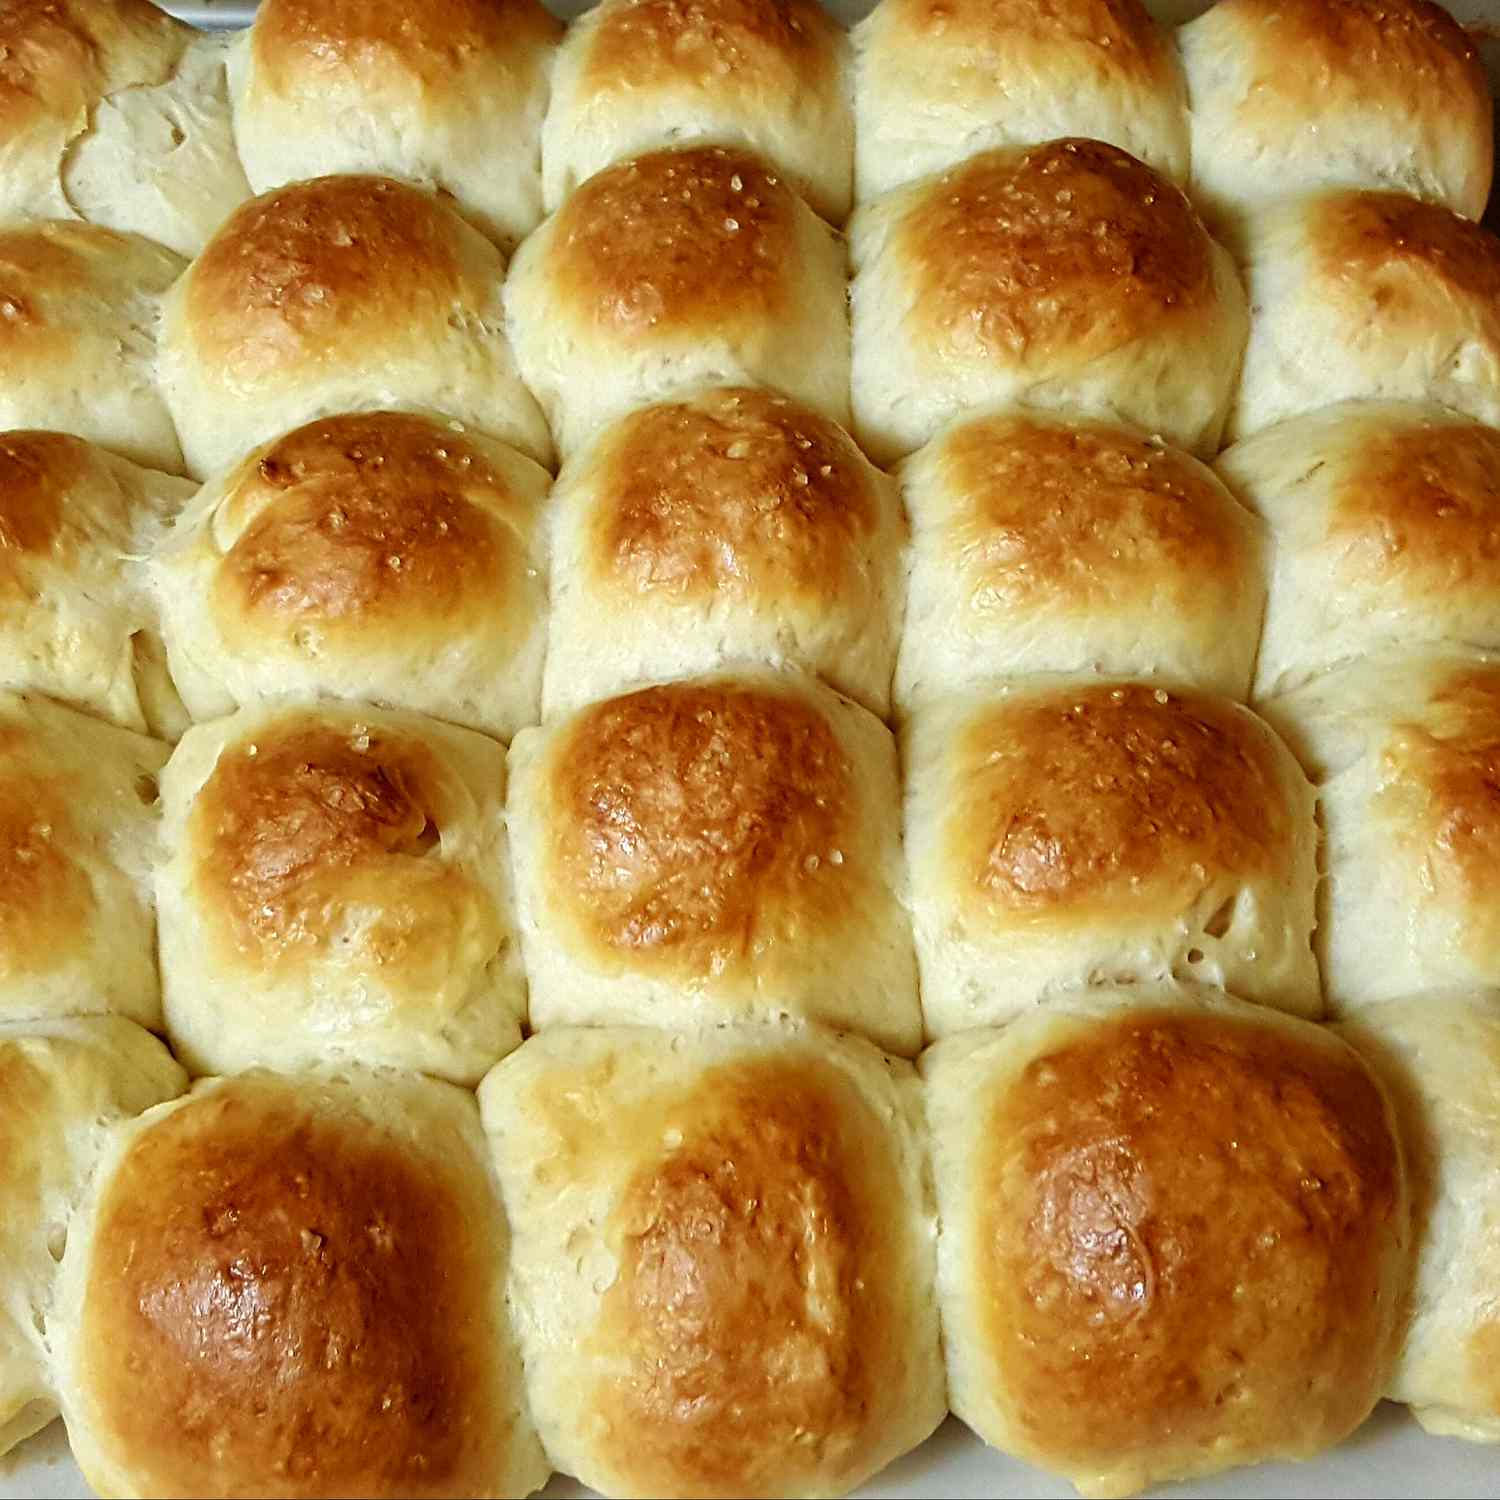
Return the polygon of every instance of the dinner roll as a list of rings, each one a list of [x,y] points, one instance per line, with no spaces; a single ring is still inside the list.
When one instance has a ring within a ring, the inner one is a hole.
[[[500,292],[505,267],[500,253],[447,202],[392,179],[344,174],[301,182],[251,200],[233,215],[174,288],[164,311],[161,359],[162,385],[179,429],[189,471],[200,478],[229,466],[252,447],[316,415],[386,406],[433,407],[547,462],[551,449],[543,418],[520,381],[504,331]]]
[[[562,27],[536,0],[439,0],[414,6],[402,0],[261,0],[249,31],[235,46],[229,63],[236,135],[249,180],[257,193],[331,173],[379,173],[446,194],[470,220],[507,248],[528,233],[541,218],[540,131],[548,93],[547,75]]]
[[[131,1023],[113,1016],[24,1023],[0,1021],[0,1276],[0,1455],[46,1425],[58,1414],[46,1339],[58,1267],[72,1217],[111,1123],[175,1095],[186,1085],[186,1076],[156,1039]]]
[[[865,710],[800,675],[747,671],[655,686],[599,703],[517,735],[511,750],[509,816],[515,855],[518,909],[534,1026],[631,1022],[670,1026],[791,1014],[866,1035],[890,1052],[911,1056],[920,1045],[921,1030],[900,850],[897,760],[891,734]]]
[[[996,147],[1029,146],[1067,136],[1089,137],[1122,148],[1179,185],[1187,184],[1188,132],[1185,86],[1175,51],[1139,0],[1066,0],[1045,6],[974,0],[882,0],[855,29],[856,191],[862,201]]]
[[[843,250],[837,235],[808,208],[779,174],[740,149],[701,146],[654,152],[601,171],[571,195],[518,251],[504,294],[521,373],[546,412],[560,450],[569,454],[602,425],[632,410],[705,383],[775,386],[835,421],[847,423],[849,360]]]
[[[1236,441],[1279,420],[1350,398],[1434,401],[1489,423],[1500,424],[1500,239],[1442,207],[1389,192],[1332,190],[1281,201],[1250,219],[1245,270],[1253,315],[1240,386],[1228,419],[1226,441]]]
[[[221,41],[181,24],[145,0],[12,0],[0,15],[0,53],[6,63],[0,77],[0,217],[84,218],[113,229],[140,233],[191,256],[248,191],[230,127]]]
[[[506,738],[537,717],[546,624],[545,561],[538,520],[550,476],[516,451],[436,416],[381,411],[322,418],[264,445],[201,490],[152,566],[174,678],[195,720],[213,718],[243,704],[288,693],[366,699],[425,712]]]
[[[906,736],[906,840],[924,1016],[929,1036],[997,1023],[1070,986],[1171,976],[1209,981],[1262,1004],[1313,1018],[1321,1012],[1318,977],[1312,949],[1317,838],[1312,789],[1285,746],[1247,708],[1204,693],[1130,681],[1040,676],[937,700],[914,715]]]
[[[1389,1379],[1410,1260],[1407,1183],[1388,1101],[1356,1053],[1322,1027],[1233,1001],[1201,987],[1155,986],[1070,996],[994,1030],[944,1040],[922,1058],[941,1224],[938,1281],[952,1409],[990,1444],[1069,1478],[1084,1496],[1117,1496],[1262,1460],[1309,1457],[1339,1442],[1368,1416]]]
[[[121,563],[149,547],[193,488],[188,482],[141,468],[68,434],[32,430],[0,433],[0,684],[45,693],[127,729],[165,734],[180,730],[181,710],[168,678],[149,597],[134,569]]]
[[[1183,193],[1113,145],[1079,139],[988,151],[949,171],[922,179],[862,207],[851,220],[854,421],[860,442],[878,463],[898,458],[927,442],[948,419],[968,408],[1012,400],[1133,422],[1204,457],[1215,451],[1246,336],[1245,300],[1229,255],[1210,239]]]
[[[157,874],[164,1008],[169,1038],[194,1074],[267,1066],[288,1070],[332,1059],[399,1065],[470,1084],[519,1040],[525,988],[514,944],[503,816],[504,751],[482,736],[419,717],[352,704],[325,703],[251,708],[185,734],[162,779],[167,859]]]
[[[847,37],[817,0],[602,0],[577,18],[560,49],[542,141],[543,179],[548,210],[556,209],[584,180],[617,161],[662,147],[705,141],[748,148],[776,167],[825,219],[841,224],[850,208],[854,130],[849,94]]]
[[[161,1018],[149,881],[157,831],[157,776],[169,747],[35,697],[0,692],[0,1020],[111,1012],[156,1028]]]
[[[1294,687],[1322,668],[1385,648],[1447,641],[1500,647],[1500,432],[1433,405],[1371,401],[1346,403],[1275,424],[1220,455],[1217,467],[1238,493],[1270,523],[1273,561],[1264,635],[1257,668],[1256,695],[1265,698]]]
[[[1402,1123],[1412,1179],[1417,1279],[1401,1354],[1386,1394],[1413,1407],[1416,1418],[1430,1433],[1500,1442],[1500,1379],[1495,1356],[1500,1349],[1500,1198],[1494,1166],[1500,1150],[1500,993],[1463,991],[1399,999],[1368,1008],[1339,1029],[1385,1081]]]
[[[42,427],[75,433],[147,467],[179,473],[183,462],[174,425],[155,382],[156,330],[163,295],[182,269],[181,257],[145,239],[81,223],[48,222],[0,228],[0,429]]]
[[[995,675],[1050,671],[1159,675],[1241,698],[1248,694],[1264,598],[1261,528],[1205,465],[1138,429],[1081,418],[1012,409],[956,420],[902,466],[901,481],[912,532],[909,597],[894,694],[903,710]]]
[[[1435,649],[1372,658],[1263,705],[1265,713],[1299,753],[1319,786],[1326,850],[1317,939],[1329,1008],[1336,1010],[1415,992],[1459,985],[1500,984],[1500,911],[1493,894],[1500,875],[1500,662],[1478,653]]]
[[[638,682],[693,675],[738,660],[797,667],[822,677],[878,715],[887,713],[899,617],[905,529],[895,488],[835,423],[776,393],[748,388],[713,388],[624,417],[564,467],[552,499],[553,596],[545,690],[547,712],[608,696]]]
[[[1479,219],[1488,200],[1493,158],[1493,112],[1488,80],[1474,44],[1446,10],[1428,0],[1221,0],[1177,34],[1190,92],[1194,192],[1209,221],[1238,240],[1245,214],[1274,197],[1329,186],[1390,188],[1444,205],[1472,219]]]
[[[115,1495],[358,1496],[523,1496],[545,1483],[548,1471],[529,1418],[506,1303],[507,1231],[474,1102],[452,1086],[408,1075],[325,1069],[289,1076],[258,1072],[200,1083],[189,1095],[115,1131],[63,1260],[55,1342],[64,1416],[78,1465],[97,1492]]]
[[[640,1028],[564,1029],[534,1037],[486,1078],[479,1097],[514,1231],[513,1298],[533,1411],[551,1461],[603,1494],[673,1496],[841,1495],[923,1440],[947,1413],[932,1286],[935,1228],[926,1185],[917,1078],[909,1064],[887,1060],[866,1043],[808,1027],[754,1026],[667,1033]]]

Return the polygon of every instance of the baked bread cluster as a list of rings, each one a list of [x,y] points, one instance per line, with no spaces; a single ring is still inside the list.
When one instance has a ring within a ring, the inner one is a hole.
[[[13,0],[0,13],[0,1451],[61,1416],[87,1479],[105,1495],[524,1496],[561,1469],[604,1494],[818,1496],[853,1491],[955,1414],[989,1444],[1100,1497],[1330,1448],[1390,1396],[1436,1433],[1500,1437],[1500,243],[1479,225],[1492,174],[1492,100],[1466,33],[1428,0],[1226,0],[1172,32],[1133,0],[882,0],[849,35],[812,0],[604,0],[566,29],[531,0],[264,0],[248,33],[202,36],[142,0]]]

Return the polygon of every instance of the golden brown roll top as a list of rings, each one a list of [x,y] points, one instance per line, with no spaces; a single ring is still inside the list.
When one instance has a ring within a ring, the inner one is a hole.
[[[434,408],[545,461],[551,453],[544,422],[519,379],[504,331],[501,300],[504,260],[494,246],[441,199],[389,178],[346,174],[301,182],[250,200],[227,221],[174,289],[166,307],[162,339],[162,384],[182,436],[188,467],[198,478],[227,467],[258,443],[322,413],[389,406]]]
[[[632,410],[705,383],[770,385],[841,423],[848,415],[848,340],[842,247],[835,233],[815,216],[780,173],[740,147],[695,146],[649,153],[600,171],[570,196],[518,252],[506,290],[506,305],[521,371],[546,412],[561,451],[569,454],[604,424]]]
[[[5,660],[0,676],[8,687],[45,693],[124,728],[166,735],[180,730],[181,708],[167,676],[150,599],[132,560],[150,547],[192,488],[187,482],[141,468],[77,438],[58,432],[31,430],[0,433],[0,652]]]
[[[1216,465],[1240,496],[1269,522],[1272,541],[1271,581],[1255,691],[1263,699],[1296,686],[1318,670],[1391,647],[1405,648],[1447,642],[1500,647],[1500,431],[1427,403],[1349,402],[1276,424],[1222,454]]]
[[[1329,190],[1276,203],[1250,218],[1244,271],[1255,315],[1226,439],[1235,442],[1272,423],[1347,399],[1432,401],[1491,424],[1500,419],[1500,239],[1444,207],[1392,192]]]
[[[229,1072],[255,1065],[293,1068],[329,1058],[419,1068],[469,1084],[518,1041],[525,992],[512,934],[503,813],[504,751],[488,738],[410,714],[332,703],[257,707],[187,732],[162,779],[168,858],[157,874],[165,1012],[172,1045],[194,1073]]]
[[[1330,1006],[1337,1010],[1419,991],[1500,981],[1500,917],[1493,898],[1500,853],[1500,664],[1483,654],[1442,648],[1374,657],[1265,704],[1265,713],[1299,753],[1318,783],[1326,851],[1317,942]]]
[[[898,457],[925,443],[945,421],[967,407],[1020,400],[1131,421],[1205,457],[1215,451],[1245,338],[1245,299],[1227,254],[1210,239],[1184,194],[1134,157],[1099,141],[1059,139],[1035,147],[995,149],[866,204],[851,222],[855,432],[877,462]]]
[[[911,1055],[921,1042],[914,969],[902,892],[895,746],[888,731],[870,713],[799,675],[747,672],[662,684],[595,704],[518,735],[512,748],[509,816],[515,847],[518,904],[535,1027],[617,1021],[669,1026],[790,1013],[867,1035],[892,1052]]]
[[[453,1087],[412,1076],[327,1070],[290,1076],[257,1073],[200,1084],[189,1097],[117,1133],[66,1255],[58,1347],[64,1409],[73,1449],[91,1483],[104,1493],[323,1496],[524,1495],[545,1481],[547,1470],[527,1415],[504,1303],[508,1237],[472,1100]]]
[[[117,1014],[149,1026],[160,1022],[153,919],[147,888],[157,833],[156,774],[169,754],[165,745],[88,718],[38,697],[0,692],[0,1016],[7,1020],[98,1013]]]
[[[288,693],[369,700],[428,713],[506,738],[537,716],[546,626],[545,560],[539,512],[550,479],[542,468],[505,446],[434,414],[380,411],[321,418],[265,444],[198,493],[151,566],[175,680],[193,718],[202,721],[244,704]]]
[[[1138,429],[1063,415],[1006,409],[954,422],[902,466],[900,480],[913,535],[907,608],[894,690],[902,710],[996,675],[1048,671],[1129,673],[1197,684],[1236,698],[1247,696],[1264,602],[1261,529],[1206,465]]]
[[[1041,677],[943,699],[916,713],[907,730],[906,840],[924,1013],[929,1036],[1001,1021],[1061,988],[1104,980],[1143,981],[1171,975],[1217,984],[1250,1000],[1309,1016],[1321,1013],[1318,977],[1311,947],[1317,843],[1312,790],[1287,748],[1248,709],[1204,693],[1134,681]]]
[[[72,1219],[111,1124],[177,1094],[186,1086],[186,1077],[159,1042],[131,1023],[113,1016],[24,1022],[0,1021],[0,1268],[0,1455],[44,1426],[58,1414],[48,1341],[57,1271]]]
[[[1194,988],[1163,987],[1071,998],[1005,1026],[944,1041],[923,1058],[940,1215],[939,1290],[953,1409],[991,1444],[1068,1477],[1086,1496],[1126,1496],[1154,1484],[1269,1459],[1310,1456],[1344,1439],[1374,1408],[1391,1371],[1410,1253],[1404,1168],[1387,1100],[1355,1053],[1326,1030]]]
[[[1077,136],[1100,140],[1129,152],[1173,182],[1186,185],[1188,163],[1188,126],[1184,80],[1172,44],[1139,0],[1064,0],[1043,7],[1011,0],[882,0],[855,29],[856,197],[862,202],[983,151]]]
[[[464,215],[507,248],[525,236],[541,217],[539,146],[549,70],[562,27],[536,0],[443,0],[413,8],[397,0],[265,0],[231,62],[236,138],[251,183],[257,193],[332,173],[379,173],[448,195]]]
[[[1365,1009],[1337,1029],[1360,1052],[1388,1088],[1400,1121],[1412,1180],[1416,1276],[1400,1357],[1385,1394],[1410,1405],[1418,1421],[1431,1433],[1490,1442],[1500,1440],[1500,1387],[1495,1356],[1500,1347],[1500,1198],[1493,1168],[1500,1142],[1500,993],[1458,990],[1400,998]]]
[[[175,473],[182,469],[182,451],[155,379],[156,326],[163,295],[184,265],[177,255],[141,238],[80,223],[46,222],[0,229],[0,430],[42,427],[74,433],[148,467]]]
[[[895,489],[836,423],[782,396],[752,387],[710,389],[624,417],[566,466],[548,506],[552,514],[553,596],[544,697],[548,712],[602,697],[643,681],[695,675],[734,661],[796,666],[820,676],[879,715],[887,712],[899,617],[904,526]]]
[[[513,1288],[533,1412],[552,1461],[604,1493],[674,1496],[843,1494],[928,1435],[945,1413],[932,1286],[933,1221],[925,1190],[916,1079],[909,1065],[886,1060],[867,1044],[802,1027],[743,1027],[668,1033],[637,1028],[561,1029],[533,1038],[481,1085],[481,1107],[516,1235]]]
[[[604,0],[574,21],[559,53],[542,144],[544,190],[549,210],[556,209],[577,186],[612,163],[666,146],[702,141],[747,148],[784,173],[821,216],[840,224],[850,207],[853,135],[847,72],[847,39],[817,0]]]
[[[1489,196],[1493,151],[1493,110],[1487,78],[1475,44],[1445,9],[1426,0],[1225,0],[1179,30],[1178,38],[1191,96],[1193,188],[1208,217],[1238,240],[1247,214],[1274,197],[1330,186],[1389,188],[1435,202],[1477,221]]]

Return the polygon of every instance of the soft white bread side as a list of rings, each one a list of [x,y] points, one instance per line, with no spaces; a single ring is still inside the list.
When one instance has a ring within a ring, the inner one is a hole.
[[[738,662],[809,670],[882,717],[888,711],[893,660],[900,621],[905,528],[894,483],[872,466],[838,424],[777,393],[745,387],[718,387],[628,415],[565,465],[551,499],[552,602],[544,698],[548,715],[647,681],[692,676]]]
[[[1493,161],[1493,107],[1487,78],[1475,44],[1445,9],[1426,0],[1222,0],[1180,30],[1177,37],[1191,98],[1193,191],[1209,222],[1237,243],[1247,214],[1272,198],[1332,186],[1387,188],[1439,203],[1473,220],[1481,217],[1488,199]]]
[[[911,1065],[884,1057],[867,1043],[804,1026],[745,1026],[667,1032],[642,1028],[560,1029],[534,1037],[481,1084],[481,1108],[515,1235],[512,1292],[532,1408],[551,1461],[603,1493],[666,1496],[835,1496],[849,1491],[928,1436],[947,1411],[931,1280],[935,1223],[927,1187],[917,1079]]]
[[[1500,1197],[1494,1166],[1500,1150],[1500,995],[1493,991],[1458,991],[1398,999],[1368,1008],[1337,1028],[1382,1078],[1396,1106],[1411,1169],[1416,1273],[1400,1356],[1385,1395],[1409,1405],[1424,1428],[1437,1435],[1500,1442],[1500,1385],[1495,1356],[1500,1344]]]
[[[1500,859],[1500,662],[1481,653],[1429,648],[1370,658],[1260,706],[1299,755],[1317,783],[1325,843],[1317,942],[1329,1007],[1336,1012],[1385,999],[1446,987],[1500,984],[1500,911],[1494,899]]]
[[[78,1465],[99,1494],[423,1497],[528,1495],[549,1476],[527,1409],[505,1294],[509,1236],[474,1099],[456,1087],[408,1074],[324,1068],[286,1075],[258,1072],[210,1081],[114,1132],[64,1256],[53,1340],[64,1415]]]
[[[548,75],[563,27],[537,0],[336,0],[261,0],[248,34],[237,40],[230,61],[235,135],[248,177],[256,193],[337,172],[387,175],[448,196],[463,214],[508,250],[541,219],[540,134],[548,96]]]
[[[0,429],[44,428],[77,434],[146,467],[174,473],[182,471],[183,459],[174,425],[156,381],[156,344],[163,297],[185,265],[178,255],[142,238],[76,222],[53,221],[0,228]]]
[[[434,414],[380,411],[321,418],[255,449],[233,469],[202,487],[150,564],[174,679],[192,717],[199,722],[277,695],[358,699],[423,712],[504,738],[537,718],[547,617],[542,505],[550,480],[545,470],[512,449]]]
[[[32,1019],[95,1013],[113,1013],[156,1028],[161,1018],[149,873],[157,854],[157,774],[170,752],[166,745],[84,716],[38,696],[0,693],[0,1019]]]
[[[601,0],[574,20],[559,52],[542,142],[544,192],[549,212],[557,208],[580,184],[612,163],[663,147],[705,142],[746,148],[784,174],[820,215],[841,224],[850,209],[854,130],[848,85],[848,38],[818,0]]]
[[[1277,423],[1220,454],[1215,466],[1239,496],[1270,524],[1270,588],[1256,676],[1256,697],[1267,698],[1297,686],[1319,670],[1388,648],[1409,648],[1445,642],[1500,648],[1500,431],[1428,403],[1347,402]]]
[[[1493,425],[1500,424],[1500,239],[1450,210],[1397,193],[1335,189],[1278,201],[1249,217],[1243,265],[1253,314],[1241,380],[1226,426],[1225,442],[1235,442],[1275,422],[1345,400],[1360,398],[1434,402]]]
[[[632,410],[705,384],[769,385],[843,425],[848,423],[849,353],[844,251],[840,238],[800,198],[781,174],[741,148],[699,146],[657,151],[606,168],[579,187],[518,251],[504,292],[510,331],[523,377],[542,405],[563,455],[571,454],[604,425]]]
[[[946,1039],[921,1058],[941,1225],[938,1282],[952,1409],[990,1444],[1068,1478],[1084,1496],[1114,1497],[1259,1461],[1310,1457],[1343,1440],[1369,1415],[1390,1379],[1410,1270],[1409,1194],[1392,1108],[1359,1056],[1326,1029],[1195,986],[1172,985],[1067,995],[1004,1026]]]
[[[995,149],[864,204],[851,219],[853,361],[852,400],[856,436],[876,462],[892,461],[924,444],[953,416],[972,408],[1019,402],[1134,423],[1205,458],[1216,451],[1246,337],[1245,298],[1229,254],[1211,240],[1184,193],[1134,158],[1102,142],[1066,138],[1035,147]]]
[[[172,1047],[195,1075],[267,1066],[288,1070],[331,1060],[406,1066],[472,1085],[492,1063],[518,1043],[526,990],[513,933],[504,816],[504,750],[487,737],[413,715],[345,703],[254,707],[187,732],[161,778],[167,858],[156,874],[164,1012]]]
[[[1139,429],[1074,416],[1011,408],[955,420],[901,466],[900,481],[912,532],[908,601],[894,694],[901,711],[995,675],[1065,672],[1159,676],[1243,699],[1248,693],[1264,604],[1263,529],[1204,464]]]
[[[1188,126],[1184,80],[1173,45],[1138,0],[1064,0],[1044,6],[1007,0],[883,0],[855,27],[856,195],[861,202],[995,147],[1027,146],[1068,136],[1097,139],[1123,149],[1183,187],[1188,179]]]
[[[633,1023],[668,1027],[792,1015],[868,1036],[888,1051],[909,1056],[920,1046],[921,1028],[900,848],[898,760],[892,735],[872,714],[801,674],[745,671],[662,684],[598,703],[519,734],[511,748],[509,816],[533,1025]]]
[[[1189,978],[1221,986],[1245,999],[1309,1017],[1322,1013],[1312,942],[1317,841],[1313,790],[1291,754],[1264,723],[1238,704],[1200,692],[1136,681],[1034,676],[940,699],[919,711],[907,725],[905,838],[924,1015],[929,1037],[1005,1020],[1066,988],[1102,982]]]
[[[173,289],[164,309],[160,363],[163,390],[180,433],[189,472],[200,479],[227,468],[252,448],[311,418],[335,412],[393,407],[433,409],[508,443],[541,462],[550,460],[551,444],[542,415],[521,381],[504,331],[501,297],[505,263],[497,248],[442,199],[386,177],[341,175],[300,182],[248,201],[226,222]]]
[[[72,1221],[111,1124],[181,1092],[188,1080],[160,1042],[132,1023],[115,1017],[0,1023],[0,1285],[0,1455],[52,1421],[58,1410],[48,1345],[57,1271]]]

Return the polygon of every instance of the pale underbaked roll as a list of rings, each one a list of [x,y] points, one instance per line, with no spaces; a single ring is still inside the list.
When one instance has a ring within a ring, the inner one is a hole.
[[[57,698],[121,727],[169,737],[180,731],[182,709],[168,678],[149,593],[136,569],[123,561],[140,555],[154,543],[193,488],[189,482],[140,467],[72,436],[57,432],[33,430],[0,433],[0,684]]]
[[[1433,1434],[1500,1442],[1500,1384],[1496,1356],[1500,1349],[1500,1195],[1494,1168],[1500,1149],[1500,992],[1455,991],[1400,999],[1367,1008],[1336,1029],[1361,1052],[1386,1085],[1400,1119],[1412,1183],[1416,1282],[1399,1359],[1385,1395],[1410,1405],[1419,1423]]]
[[[1235,442],[1277,421],[1351,398],[1432,401],[1492,424],[1500,423],[1500,238],[1444,208],[1392,192],[1330,190],[1280,201],[1249,217],[1245,265],[1252,315],[1242,377],[1226,426],[1225,442]]]
[[[0,429],[43,428],[71,432],[153,469],[180,473],[183,461],[173,421],[155,381],[157,326],[164,296],[185,264],[175,253],[142,238],[76,222],[53,221],[0,228]]]
[[[236,140],[252,187],[262,193],[296,180],[346,172],[382,174],[447,194],[464,215],[507,248],[524,236],[541,219],[540,132],[548,94],[547,76],[562,27],[536,0],[440,0],[412,6],[404,0],[262,0],[248,33],[234,46],[229,65]]]
[[[1321,885],[1317,944],[1329,1008],[1336,1012],[1373,1001],[1450,986],[1500,984],[1500,908],[1495,899],[1500,857],[1500,660],[1452,649],[1417,649],[1408,654],[1373,657],[1262,705],[1262,711],[1300,755],[1317,784],[1325,839],[1326,877]]]
[[[1269,697],[1295,687],[1319,670],[1381,649],[1450,642],[1500,648],[1500,432],[1429,403],[1348,402],[1278,423],[1221,454],[1215,465],[1240,497],[1269,522],[1271,541],[1270,587],[1256,675],[1256,697]]]
[[[444,200],[389,178],[349,174],[296,183],[249,201],[228,220],[174,288],[164,308],[160,363],[163,390],[179,429],[189,472],[200,479],[227,467],[254,446],[315,416],[341,411],[398,406],[436,409],[547,462],[552,449],[543,418],[520,380],[502,323],[503,257],[493,245]]]
[[[1180,30],[1177,38],[1191,96],[1193,192],[1208,221],[1238,241],[1245,215],[1274,197],[1331,186],[1389,188],[1445,205],[1470,219],[1479,219],[1488,200],[1493,158],[1493,110],[1488,81],[1473,41],[1445,10],[1428,0],[1222,0]]]
[[[505,738],[537,718],[546,631],[545,556],[539,521],[549,479],[545,470],[513,450],[435,415],[380,411],[321,418],[265,444],[200,491],[151,565],[173,677],[194,720],[210,719],[247,703],[287,694],[361,699],[430,714]]]
[[[855,29],[856,196],[863,201],[995,147],[1026,146],[1065,137],[1088,137],[1122,148],[1180,186],[1188,177],[1188,125],[1184,79],[1172,44],[1138,0],[1068,0],[1044,6],[1010,0],[882,0]]]
[[[946,421],[968,408],[1015,401],[1132,422],[1204,457],[1215,452],[1247,332],[1244,295],[1228,253],[1211,240],[1184,194],[1129,154],[1099,142],[1071,138],[1033,147],[992,150],[863,205],[851,220],[853,365],[852,400],[856,436],[877,463],[896,459],[928,441]]]
[[[629,415],[613,425],[564,467],[551,500],[552,599],[544,695],[546,713],[610,695],[640,682],[695,675],[738,660],[809,670],[882,717],[887,712],[900,612],[905,529],[893,481],[872,466],[838,424],[774,392],[736,387],[710,389]]]
[[[287,1076],[260,1072],[211,1081],[114,1132],[64,1256],[54,1337],[60,1393],[74,1455],[93,1488],[108,1495],[363,1496],[523,1496],[544,1484],[548,1471],[525,1406],[520,1367],[506,1306],[507,1229],[473,1098],[448,1084],[396,1073],[322,1069]]]
[[[1322,1008],[1312,946],[1317,840],[1313,791],[1288,749],[1249,710],[1220,697],[1141,682],[1041,676],[939,699],[911,718],[906,740],[906,844],[924,1016],[929,1037],[1000,1022],[1069,986],[1184,977],[1220,985],[1248,1000],[1315,1018]]]
[[[0,692],[0,1019],[26,1019],[100,1013],[116,1014],[158,1028],[161,1016],[149,882],[157,835],[157,774],[170,752],[166,745],[89,718],[39,697]]]
[[[911,1056],[921,1043],[921,1028],[900,850],[897,754],[889,731],[867,711],[800,675],[745,671],[656,686],[592,705],[517,736],[511,750],[509,816],[533,1027],[620,1022],[669,1026],[790,1014],[863,1034],[891,1052]]]
[[[469,1085],[519,1041],[525,989],[513,935],[504,825],[504,750],[484,736],[416,716],[345,703],[254,707],[187,732],[162,777],[167,858],[156,874],[164,1012],[173,1049],[195,1075],[263,1065],[283,1069],[347,1060],[420,1069]]]
[[[899,476],[913,535],[907,605],[894,694],[901,710],[996,675],[1054,671],[1163,676],[1243,699],[1248,694],[1264,599],[1262,529],[1204,464],[1138,429],[1064,415],[1009,409],[955,421],[903,464]]]
[[[0,41],[6,65],[0,80],[0,217],[83,218],[113,229],[140,233],[191,256],[248,192],[230,126],[221,40],[194,31],[143,0],[17,0],[0,15]]]
[[[559,52],[542,140],[543,185],[548,209],[553,211],[586,179],[615,162],[658,148],[702,141],[747,148],[784,173],[821,216],[840,224],[850,209],[854,129],[849,94],[847,37],[817,0],[602,0],[575,20]]]
[[[699,146],[653,152],[602,170],[573,193],[518,251],[503,295],[521,373],[545,410],[560,451],[568,455],[606,423],[636,408],[703,384],[756,384],[777,388],[836,421],[848,424],[849,363],[844,254],[838,236],[807,207],[780,173],[739,148]]]
[[[186,1076],[159,1042],[134,1024],[114,1016],[21,1023],[0,1021],[0,1221],[0,1455],[42,1428],[58,1414],[47,1342],[57,1271],[72,1215],[82,1197],[109,1125],[177,1094],[186,1086]]]
[[[924,1439],[946,1412],[932,1283],[935,1228],[926,1180],[917,1079],[909,1064],[889,1060],[861,1041],[802,1026],[746,1026],[668,1033],[642,1028],[561,1029],[532,1038],[483,1082],[479,1098],[514,1232],[513,1297],[532,1410],[551,1461],[603,1493],[663,1496],[827,1496],[845,1493]]]
[[[1410,1260],[1407,1184],[1389,1103],[1356,1053],[1325,1029],[1194,986],[1155,986],[1068,997],[1005,1026],[944,1040],[922,1058],[940,1221],[938,1283],[952,1408],[990,1444],[1065,1476],[1086,1496],[1116,1496],[1257,1461],[1308,1457],[1339,1442],[1370,1414],[1390,1377]]]

